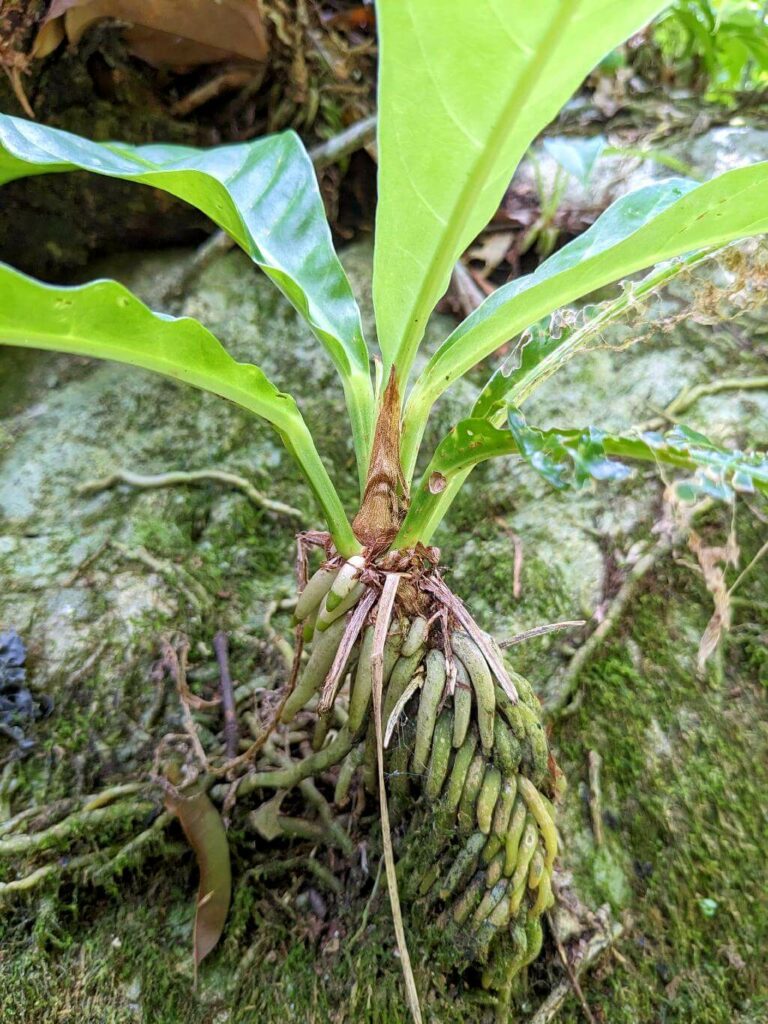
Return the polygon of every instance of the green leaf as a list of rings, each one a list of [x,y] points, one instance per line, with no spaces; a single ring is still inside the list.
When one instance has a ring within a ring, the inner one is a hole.
[[[148,369],[221,396],[245,408],[271,423],[303,470],[318,499],[339,550],[349,554],[359,549],[337,494],[320,459],[308,429],[292,397],[279,391],[256,365],[237,363],[207,329],[192,318],[174,318],[153,312],[116,281],[101,280],[80,287],[54,287],[37,281],[0,263],[0,344],[52,350],[112,360]]]
[[[607,456],[605,446],[605,433],[594,427],[589,427],[581,431],[560,432],[555,430],[545,432],[529,427],[519,410],[510,409],[508,416],[508,426],[518,451],[525,461],[556,489],[563,489],[569,486],[581,487],[591,479],[602,480],[620,480],[632,475],[629,467],[613,461]]]
[[[661,0],[542,0],[527,5],[493,0],[378,0],[377,17],[381,51],[379,94],[379,199],[377,211],[373,287],[378,333],[386,370],[395,362],[401,383],[406,380],[430,313],[447,287],[454,262],[495,212],[517,164],[534,138],[551,121],[601,58],[665,6]]]
[[[768,454],[723,449],[695,431],[679,426],[664,435],[654,432],[615,435],[596,428],[542,431],[528,426],[518,410],[510,410],[507,429],[496,427],[486,419],[472,418],[460,422],[440,443],[415,493],[395,546],[413,546],[418,542],[427,543],[471,469],[480,462],[502,455],[519,455],[549,483],[559,489],[569,486],[581,487],[590,480],[624,479],[631,470],[616,459],[628,459],[675,467],[687,473],[675,485],[679,495],[687,501],[703,494],[728,501],[735,491],[752,493],[758,490],[768,495]]]
[[[534,273],[503,286],[486,299],[441,345],[415,384],[406,408],[403,447],[404,472],[410,477],[431,405],[452,383],[511,338],[552,311],[603,286],[670,257],[768,231],[768,161],[729,171],[701,185],[678,178],[647,186],[621,198],[605,211],[590,229],[547,260]],[[525,373],[536,355],[527,354]]]
[[[131,146],[117,143],[98,144],[56,129],[0,114],[0,184],[28,175],[79,169],[158,187],[200,209],[229,234],[282,291],[308,323],[329,354],[342,380],[350,413],[361,482],[365,478],[373,425],[373,396],[368,354],[362,331],[359,311],[333,246],[312,164],[299,138],[291,131],[246,143],[204,150],[174,145]]]

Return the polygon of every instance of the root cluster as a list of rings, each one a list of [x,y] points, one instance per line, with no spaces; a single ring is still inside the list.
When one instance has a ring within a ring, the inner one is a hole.
[[[398,834],[398,885],[449,933],[466,961],[485,965],[484,983],[500,988],[538,954],[542,941],[541,918],[554,901],[551,880],[558,844],[553,802],[559,773],[549,753],[538,702],[527,681],[507,668],[500,648],[475,622],[441,579],[435,550],[423,549],[375,564],[360,558],[328,560],[305,585],[295,611],[310,649],[309,660],[282,709],[281,722],[287,723],[319,696],[314,748],[322,750],[330,712],[348,685],[348,719],[334,741],[341,755],[334,796],[337,806],[347,805],[354,786],[375,795],[377,788],[375,727],[372,696],[374,682],[373,641],[383,581],[392,571],[402,575],[401,594],[384,645],[382,724],[386,749],[386,773]]]

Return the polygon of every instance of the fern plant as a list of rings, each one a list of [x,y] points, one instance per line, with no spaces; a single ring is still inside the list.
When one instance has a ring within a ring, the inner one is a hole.
[[[0,265],[0,342],[110,359],[150,369],[232,401],[272,424],[313,489],[327,532],[302,535],[304,582],[297,599],[297,662],[279,710],[280,729],[316,699],[315,753],[303,760],[299,778],[252,756],[227,766],[230,775],[247,772],[238,794],[264,794],[335,767],[337,803],[344,806],[352,786],[379,794],[385,835],[389,828],[387,788],[398,827],[399,865],[385,842],[391,898],[398,922],[397,889],[442,919],[454,962],[484,964],[487,984],[503,990],[542,947],[541,916],[553,901],[551,878],[559,844],[554,811],[560,776],[547,747],[538,699],[443,579],[431,537],[475,464],[498,456],[524,460],[556,486],[626,475],[626,460],[644,460],[676,468],[687,487],[726,497],[735,489],[768,491],[768,462],[757,454],[723,450],[692,431],[620,436],[583,424],[544,431],[528,425],[520,409],[538,386],[589,344],[595,332],[732,241],[768,231],[768,162],[735,169],[703,184],[673,177],[620,198],[584,234],[547,259],[535,272],[501,287],[447,337],[420,370],[415,369],[425,327],[459,256],[492,216],[521,157],[600,59],[665,7],[657,0],[542,0],[537,4],[459,0],[378,0],[380,64],[378,140],[379,171],[373,281],[378,354],[365,341],[354,296],[333,248],[311,162],[297,137],[289,132],[243,144],[204,150],[176,146],[99,144],[11,117],[0,116],[0,175],[5,182],[28,175],[82,170],[156,187],[195,205],[231,236],[300,312],[337,370],[344,389],[360,487],[359,506],[345,509],[295,401],[253,365],[235,361],[202,323],[152,312],[120,284],[104,280],[77,287],[52,287]],[[514,338],[511,353],[434,452],[421,451],[432,407],[452,385]],[[649,267],[650,274],[563,328],[546,328],[560,307]],[[346,725],[328,730],[329,713],[337,701],[346,701]],[[390,751],[386,738],[406,708],[403,741]],[[321,567],[306,581],[307,551],[320,549]],[[418,1018],[418,1000],[411,980],[408,999]]]

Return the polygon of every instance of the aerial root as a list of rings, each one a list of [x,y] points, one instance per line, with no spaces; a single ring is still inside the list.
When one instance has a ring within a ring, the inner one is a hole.
[[[507,667],[501,647],[479,628],[463,605],[444,585],[430,552],[420,551],[391,565],[330,558],[307,583],[296,606],[296,620],[312,638],[310,658],[282,716],[286,724],[317,700],[318,713],[327,717],[348,685],[348,724],[308,760],[324,753],[342,757],[334,795],[338,807],[347,804],[356,779],[370,793],[387,783],[397,807],[411,807],[421,791],[429,801],[425,814],[433,819],[432,854],[421,869],[409,852],[405,833],[405,859],[398,864],[397,878],[410,899],[422,900],[445,920],[461,927],[466,956],[487,965],[503,947],[502,937],[517,936],[519,970],[525,963],[520,937],[525,936],[525,952],[538,948],[538,921],[554,902],[551,878],[559,843],[552,804],[544,792],[556,795],[557,784],[537,700],[528,682]],[[241,792],[300,783],[294,767],[291,775],[259,772],[246,777]],[[394,575],[406,597],[395,602],[391,621],[381,624],[381,596]],[[378,731],[389,771],[376,780]],[[375,670],[381,673],[381,713],[375,715]],[[511,642],[565,627],[569,623],[536,628]],[[383,630],[379,663],[374,656],[374,636]]]
[[[221,691],[229,712],[226,744],[209,752],[194,717],[221,707],[221,699],[204,701],[187,686],[186,645],[163,647],[162,665],[176,684],[185,734],[165,737],[158,751],[156,774],[164,771],[163,749],[181,747],[185,761],[174,785],[195,781],[230,813],[253,793],[260,794],[261,806],[247,820],[268,841],[283,836],[338,850],[350,862],[356,853],[350,829],[362,812],[368,794],[379,794],[387,876],[400,947],[407,950],[397,891],[453,935],[463,962],[483,965],[493,990],[502,991],[540,946],[540,920],[553,903],[552,872],[559,845],[553,803],[560,782],[542,725],[539,703],[527,681],[509,668],[502,650],[480,627],[442,581],[431,549],[389,555],[376,562],[335,557],[319,534],[304,542],[325,547],[326,562],[307,580],[305,552],[300,559],[299,578],[305,583],[295,605],[296,638],[288,684],[280,690],[255,692],[259,712],[239,708],[221,638],[217,638]],[[29,834],[17,833],[28,821],[22,818],[0,841],[0,854],[24,859],[72,843],[79,858],[76,840],[111,822],[110,838],[145,817],[140,833],[122,845],[111,845],[91,862],[72,860],[73,869],[101,883],[147,855],[163,838],[170,815],[157,813],[159,804],[139,799],[139,787],[115,800],[97,797],[60,812],[69,815]],[[55,872],[55,864],[44,864],[10,884],[14,892],[39,884]],[[256,739],[233,757],[237,739],[235,709]],[[295,788],[309,814],[296,813]],[[411,1001],[416,998],[412,976],[408,984]]]

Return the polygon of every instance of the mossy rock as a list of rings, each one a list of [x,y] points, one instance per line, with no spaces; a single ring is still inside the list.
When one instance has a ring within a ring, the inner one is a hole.
[[[51,716],[25,726],[36,747],[15,765],[12,811],[146,773],[158,735],[180,727],[173,698],[155,729],[142,725],[154,695],[148,678],[160,635],[183,629],[193,641],[194,686],[213,679],[210,641],[217,627],[232,631],[233,672],[241,684],[277,677],[284,669],[262,620],[269,601],[291,593],[294,524],[215,484],[147,492],[121,487],[90,497],[76,493],[83,481],[123,468],[146,472],[217,466],[247,475],[264,492],[306,512],[306,526],[316,525],[310,493],[268,429],[223,403],[142,373],[81,360],[0,351],[0,381],[12,371],[15,383],[0,388],[0,626],[14,626],[30,644],[30,684],[54,699]],[[585,902],[628,914],[620,961],[608,960],[585,984],[592,1011],[618,1022],[760,1021],[768,994],[762,963],[768,913],[762,880],[768,736],[764,724],[768,665],[764,649],[768,592],[760,572],[748,577],[723,654],[703,676],[696,675],[696,647],[712,610],[710,597],[683,553],[658,564],[581,680],[582,702],[573,715],[554,723],[551,740],[570,783],[561,818],[566,844],[563,866]],[[277,887],[262,869],[293,851],[269,846],[237,825],[234,832],[236,900],[223,945],[203,966],[195,993],[189,949],[195,874],[191,856],[174,844],[104,893],[64,883],[6,908],[0,978],[0,1018],[10,1021],[168,1022],[408,1021],[387,901],[380,891],[361,927],[373,880],[357,860],[341,901],[323,892],[324,917],[309,878],[289,874]],[[661,485],[649,475],[577,495],[553,494],[524,468],[501,463],[480,468],[437,538],[451,586],[498,637],[547,621],[592,612],[615,592],[616,568],[637,541],[647,541],[660,507]],[[723,372],[748,375],[766,356],[766,324],[746,316],[721,330],[686,324],[629,354],[603,349],[571,365],[530,404],[531,422],[600,420],[619,427],[651,415],[683,385]],[[295,392],[350,507],[356,498],[352,449],[342,425],[341,394],[331,368],[295,315],[242,257],[231,253],[207,269],[182,303],[184,312],[201,317],[237,355],[260,363],[277,382]],[[411,951],[428,1021],[492,1020],[489,997],[417,949]],[[696,405],[687,420],[711,434],[755,440],[765,436],[766,395],[755,392]],[[116,274],[156,305],[186,252],[117,260],[97,272]],[[517,648],[518,662],[541,695],[555,696],[567,652],[558,634]],[[605,847],[596,852],[585,799],[587,751],[601,753]],[[556,959],[545,959],[530,975],[520,1008],[527,1013],[561,976]],[[764,528],[741,503],[735,521],[744,565],[764,541]],[[433,438],[472,400],[472,381],[439,405]],[[370,254],[360,246],[343,257],[366,295]],[[731,518],[725,510],[713,513],[700,529],[713,543],[725,537]],[[523,554],[520,598],[513,595],[514,555],[508,529],[519,535]],[[169,568],[160,574],[129,555],[141,549]],[[451,328],[447,319],[435,319],[428,347]],[[559,1019],[574,1024],[581,1011],[569,1000]],[[290,623],[279,613],[272,624],[287,633]]]

